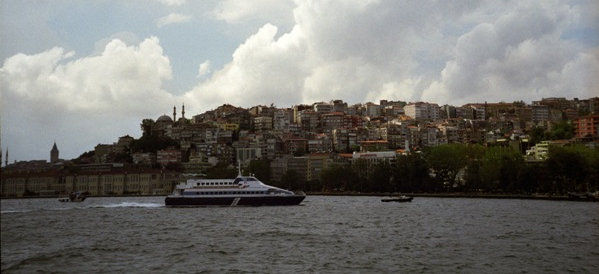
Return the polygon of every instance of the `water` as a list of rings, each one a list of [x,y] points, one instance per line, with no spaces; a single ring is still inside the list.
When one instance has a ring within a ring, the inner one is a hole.
[[[1,272],[14,273],[51,272],[135,273],[270,272],[280,273],[299,272],[338,273],[447,272],[474,273],[554,272],[596,273],[599,266],[599,203],[555,201],[430,198],[416,198],[410,203],[381,203],[379,197],[342,197],[308,196],[300,206],[272,207],[164,208],[162,197],[89,198],[82,203],[60,203],[55,199],[1,200]]]

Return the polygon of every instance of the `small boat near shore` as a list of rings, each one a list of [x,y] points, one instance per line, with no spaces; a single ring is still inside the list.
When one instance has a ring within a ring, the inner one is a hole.
[[[83,193],[77,192],[71,192],[68,197],[62,197],[57,200],[60,202],[83,202],[87,197]]]
[[[381,199],[382,202],[411,202],[413,199],[413,197],[402,195],[397,197],[393,197],[385,198]]]

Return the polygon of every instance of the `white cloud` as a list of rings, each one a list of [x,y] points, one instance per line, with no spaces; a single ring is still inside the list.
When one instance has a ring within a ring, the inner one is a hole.
[[[435,102],[460,104],[481,101],[522,100],[529,101],[550,96],[589,97],[597,93],[596,77],[591,77],[597,66],[597,51],[583,47],[583,41],[562,38],[565,31],[577,28],[581,20],[579,3],[515,1],[498,4],[492,2],[472,1],[447,1],[433,2],[411,1],[348,1],[298,2],[294,10],[294,25],[290,32],[280,33],[276,26],[267,24],[238,47],[231,62],[201,82],[186,96],[202,103],[213,102],[212,106],[227,102],[246,106],[274,102],[280,105],[287,105],[340,98],[352,102],[375,101],[379,99],[395,99],[413,101],[426,100]],[[218,15],[232,23],[256,12],[253,8],[227,8]],[[584,70],[576,77],[573,72],[574,68]],[[239,7],[227,1],[223,6]],[[566,81],[569,76],[578,79]]]
[[[114,141],[116,137],[128,134],[136,135],[140,117],[151,117],[156,111],[172,105],[176,100],[161,88],[163,82],[172,78],[169,59],[165,56],[157,38],[153,37],[144,40],[137,46],[129,46],[119,40],[113,40],[107,44],[101,54],[71,60],[75,53],[57,47],[35,55],[18,54],[5,60],[0,70],[0,80],[3,127],[10,129],[4,132],[13,153],[19,152],[23,155],[45,155],[47,150],[44,146],[38,148],[38,134],[44,135],[45,139],[61,141],[77,139],[78,146],[69,143],[69,151],[62,150],[63,154],[73,157],[94,147],[97,143]]]
[[[210,61],[206,60],[208,61],[206,61],[199,65],[197,78],[200,78],[210,73],[211,71],[211,65]]]
[[[261,25],[267,22],[282,27],[293,24],[293,9],[295,5],[293,0],[256,0],[248,1],[226,0],[224,1],[219,1],[217,5],[212,12],[213,15],[216,19],[225,21],[230,24],[244,24],[250,21],[259,21]]]
[[[581,85],[572,83],[572,75],[568,75],[569,83],[575,84],[568,87],[563,84],[567,68],[585,58],[588,68],[579,67],[577,83],[590,83],[591,79],[583,79],[582,75],[591,76],[587,73],[597,73],[597,57],[591,58],[596,53],[588,52],[579,44],[561,38],[562,29],[568,28],[571,13],[570,6],[561,6],[550,9],[523,5],[498,15],[492,20],[478,24],[458,39],[454,49],[454,57],[449,59],[441,73],[441,78],[432,83],[424,92],[424,99],[455,103],[510,100],[531,100],[554,96],[583,97],[591,97],[597,94],[598,86],[590,84]]]
[[[191,16],[177,13],[172,13],[168,15],[160,18],[156,21],[157,26],[159,27],[163,27],[167,25],[179,23],[189,22],[191,20]]]
[[[156,0],[159,2],[165,5],[170,6],[180,6],[186,3],[186,0]]]

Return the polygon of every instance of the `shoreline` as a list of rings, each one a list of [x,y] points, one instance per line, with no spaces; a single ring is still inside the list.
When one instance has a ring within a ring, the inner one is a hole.
[[[586,197],[567,195],[534,195],[512,194],[490,194],[468,193],[458,193],[460,192],[452,193],[367,193],[345,192],[307,192],[307,195],[320,196],[372,196],[383,197],[403,195],[414,197],[435,198],[466,198],[489,199],[509,199],[532,200],[542,200],[565,201],[577,201],[594,202],[599,201],[599,199],[592,197]]]
[[[592,196],[570,195],[535,195],[513,194],[493,194],[471,193],[462,193],[458,192],[452,193],[372,193],[350,192],[306,192],[306,196],[362,196],[385,197],[403,195],[414,197],[429,198],[464,198],[487,199],[508,199],[531,200],[573,201],[598,202],[599,198]],[[102,195],[100,196],[87,196],[87,198],[103,198],[126,197],[164,197],[167,195]],[[7,199],[26,199],[49,198],[59,198],[63,196],[55,196],[49,195],[51,196],[34,196],[12,197],[0,197],[0,200]]]

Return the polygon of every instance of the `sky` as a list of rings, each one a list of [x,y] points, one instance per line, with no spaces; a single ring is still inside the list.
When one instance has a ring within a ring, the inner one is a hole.
[[[0,5],[0,88],[2,166],[7,149],[9,162],[29,160],[49,160],[51,147],[55,141],[63,159],[75,158],[99,144],[111,144],[124,135],[141,137],[140,122],[146,118],[156,119],[163,114],[172,115],[173,106],[177,106],[178,116],[184,103],[187,118],[227,103],[242,107],[273,104],[278,107],[290,107],[297,104],[340,99],[352,104],[378,101],[382,99],[457,105],[479,102],[521,101],[529,102],[546,97],[587,98],[599,96],[599,2],[591,0],[512,0],[468,0],[444,1],[366,0],[292,1],[288,0],[216,1],[156,0],[152,1],[80,0],[1,0]]]

